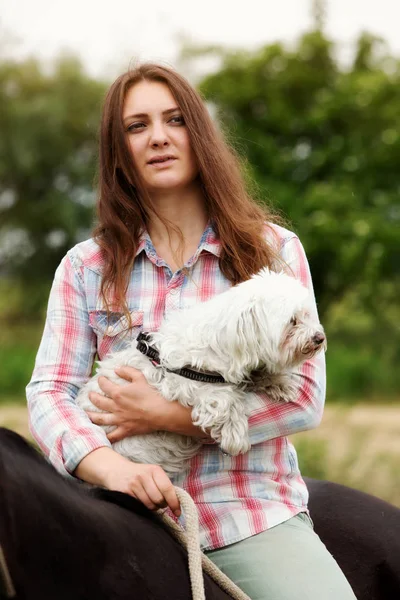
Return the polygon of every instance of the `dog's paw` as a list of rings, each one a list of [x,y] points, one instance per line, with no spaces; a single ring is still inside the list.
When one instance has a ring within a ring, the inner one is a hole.
[[[228,455],[235,456],[248,452],[251,446],[248,434],[248,424],[247,419],[243,419],[232,422],[226,423],[221,429],[218,442],[222,451]]]
[[[232,445],[226,444],[221,443],[220,446],[221,451],[225,454],[231,456],[237,456],[240,454],[244,454],[248,452],[250,450],[251,446],[250,442],[248,440],[245,442],[240,443],[242,444],[236,444]]]

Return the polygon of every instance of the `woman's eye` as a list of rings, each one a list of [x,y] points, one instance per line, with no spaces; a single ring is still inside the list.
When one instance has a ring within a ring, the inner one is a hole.
[[[182,116],[175,116],[174,118],[173,116],[171,120],[170,118],[170,122],[180,124],[184,124],[184,120]]]
[[[130,132],[139,130],[146,126],[144,125],[146,124],[139,122],[135,123],[132,123],[132,124],[128,126],[127,131]]]

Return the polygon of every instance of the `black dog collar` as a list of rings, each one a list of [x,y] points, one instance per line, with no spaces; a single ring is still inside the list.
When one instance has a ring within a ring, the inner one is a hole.
[[[191,380],[209,383],[227,383],[223,377],[219,374],[208,373],[196,370],[188,367],[184,367],[180,369],[174,370],[163,367],[167,371],[182,376]],[[150,345],[150,334],[145,332],[140,332],[137,338],[137,349],[143,354],[149,357],[155,366],[160,366],[159,352],[154,347]]]

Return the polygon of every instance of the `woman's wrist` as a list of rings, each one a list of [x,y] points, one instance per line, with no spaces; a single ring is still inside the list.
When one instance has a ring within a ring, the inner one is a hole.
[[[105,446],[95,449],[83,458],[75,470],[73,475],[84,481],[95,485],[107,487],[107,480],[110,472],[111,472],[123,463],[124,463],[128,460],[116,452],[111,448]]]
[[[193,424],[191,415],[192,409],[184,406],[175,401],[166,403],[165,410],[162,414],[158,415],[155,424],[157,430],[167,431],[173,433],[199,438],[206,442],[211,440],[210,436],[201,429]]]

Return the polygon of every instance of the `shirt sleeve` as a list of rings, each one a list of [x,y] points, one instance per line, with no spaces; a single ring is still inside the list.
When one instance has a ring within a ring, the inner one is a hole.
[[[290,435],[317,427],[320,423],[322,417],[325,399],[326,383],[325,360],[324,352],[320,352],[312,359],[305,362],[293,375],[297,389],[296,400],[291,402],[272,402],[266,393],[249,393],[249,401],[252,408],[249,417],[249,429],[250,443],[254,445],[278,437]],[[281,257],[289,267],[292,273],[310,292],[312,300],[313,309],[317,318],[318,316],[310,270],[303,246],[297,236],[293,235],[284,241],[281,251]]]
[[[27,395],[30,430],[37,443],[56,469],[69,478],[83,458],[97,448],[111,445],[102,429],[91,422],[84,411],[76,404],[75,399],[81,387],[90,377],[96,350],[96,335],[90,327],[83,278],[72,250],[65,256],[56,272],[49,299],[46,321],[31,380],[26,389]]]

